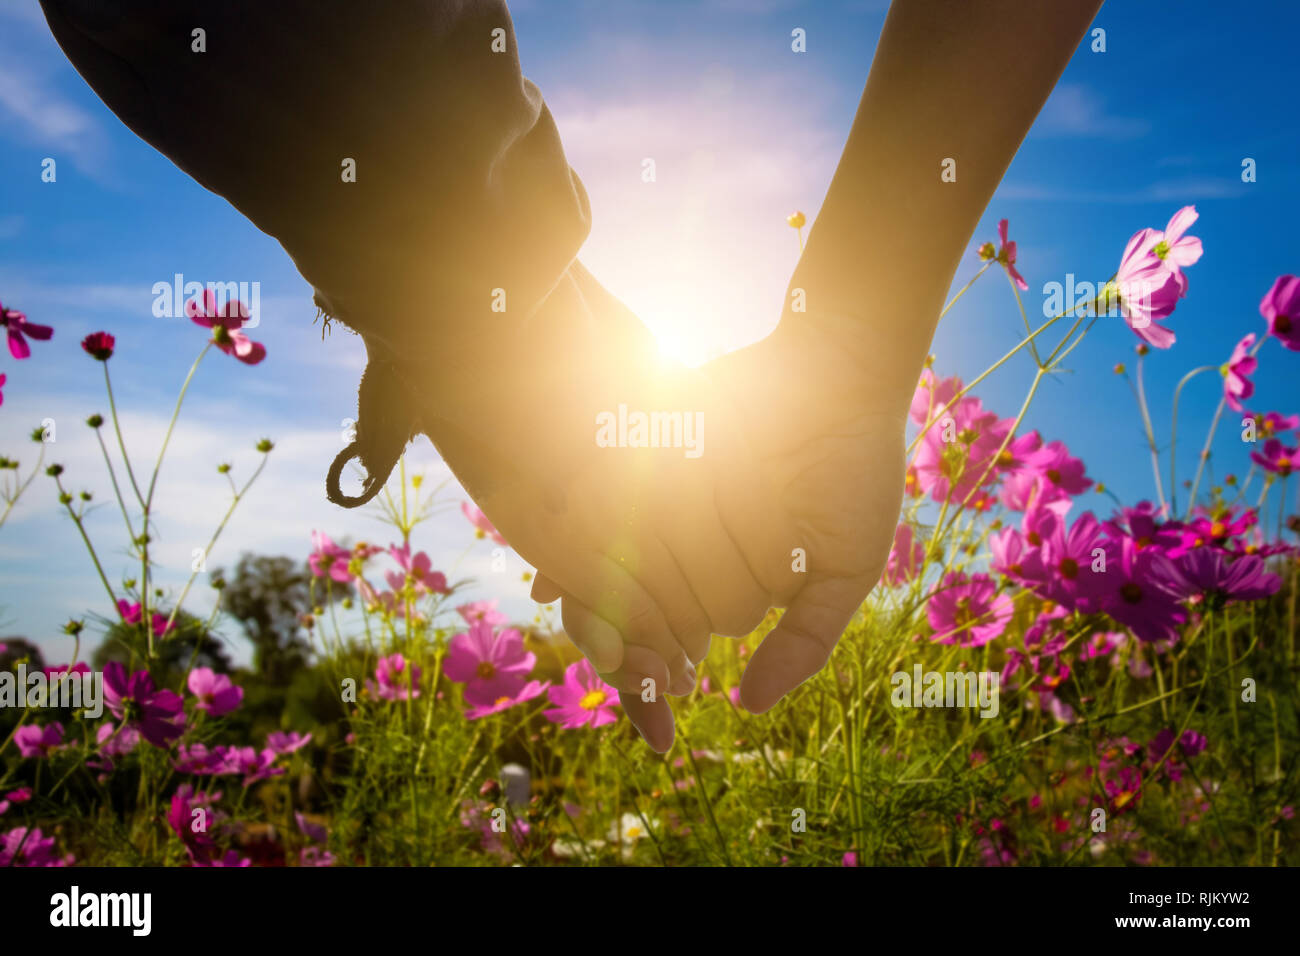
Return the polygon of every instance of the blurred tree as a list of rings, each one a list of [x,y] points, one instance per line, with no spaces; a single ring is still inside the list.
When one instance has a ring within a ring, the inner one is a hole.
[[[285,556],[266,556],[244,553],[230,574],[219,568],[211,575],[226,582],[222,591],[223,612],[238,621],[254,649],[253,669],[266,682],[275,686],[287,685],[295,672],[308,664],[312,648],[300,618],[312,609],[311,584],[312,576],[305,562]],[[344,596],[343,589],[338,589],[340,598]]]
[[[206,622],[182,611],[165,639],[155,638],[156,665],[152,669],[163,685],[175,689],[181,679],[191,667],[207,667],[219,673],[230,673],[233,665],[219,639],[206,628]],[[134,667],[143,666],[143,656],[146,652],[147,638],[140,625],[126,625],[118,621],[109,626],[104,638],[92,657],[92,667],[100,670],[108,661],[130,662],[134,653]],[[159,609],[165,615],[170,614],[168,610]]]
[[[22,637],[1,637],[0,642],[5,648],[4,652],[0,654],[0,667],[9,668],[15,667],[18,661],[27,658],[27,664],[28,672],[43,669],[46,663],[39,648],[33,643]]]

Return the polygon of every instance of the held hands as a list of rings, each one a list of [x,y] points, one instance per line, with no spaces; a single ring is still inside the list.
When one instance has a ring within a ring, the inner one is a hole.
[[[665,618],[707,616],[709,633],[743,636],[758,626],[770,605],[787,608],[783,616],[752,657],[741,684],[741,703],[752,712],[762,713],[824,667],[838,639],[879,577],[887,559],[903,490],[905,403],[910,394],[872,383],[833,330],[790,314],[771,337],[700,369],[712,398],[704,455],[711,467],[685,474],[656,511],[639,510],[643,534],[661,537],[679,571],[661,584],[650,568],[642,569],[647,593],[683,601],[678,607],[659,604]],[[654,750],[666,751],[673,741],[672,715],[665,700],[643,700],[641,683],[627,678],[672,672],[671,694],[692,688],[667,659],[653,660],[658,647],[641,643],[631,630],[594,611],[577,589],[563,586],[543,563],[533,594],[537,600],[561,600],[566,629],[581,649],[618,637],[628,642],[624,666],[616,674],[625,710]],[[599,449],[601,455],[631,459],[656,470],[662,450]],[[888,346],[882,342],[878,359],[885,361]]]

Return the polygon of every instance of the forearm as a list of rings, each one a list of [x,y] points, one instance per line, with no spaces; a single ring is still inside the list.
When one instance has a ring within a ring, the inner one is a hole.
[[[946,293],[970,237],[1014,155],[1101,4],[1101,0],[979,0],[893,0],[849,139],[791,286],[804,289],[808,314],[838,324],[831,330],[871,365],[873,375],[895,373],[887,387],[910,389],[921,369]],[[940,177],[948,159],[956,181]],[[784,322],[804,321],[804,315],[790,313]]]

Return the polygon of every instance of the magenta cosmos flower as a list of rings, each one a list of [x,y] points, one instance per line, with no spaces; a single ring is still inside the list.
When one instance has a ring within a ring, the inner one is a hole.
[[[259,364],[266,356],[266,348],[261,344],[251,340],[242,332],[242,326],[249,313],[246,307],[240,300],[229,299],[224,306],[218,307],[216,296],[211,290],[204,290],[201,304],[197,298],[188,302],[185,307],[186,314],[198,325],[213,330],[213,342],[224,353],[232,355],[245,364]]]
[[[931,369],[927,368],[922,371],[909,411],[909,416],[914,423],[923,427],[933,418],[937,418],[963,386],[959,378],[953,377],[939,381]]]
[[[445,575],[440,572],[432,572],[430,557],[422,551],[417,553],[412,557],[409,545],[404,545],[400,547],[394,546],[389,549],[390,554],[402,568],[403,574],[386,572],[386,579],[390,587],[395,591],[400,591],[405,585],[408,576],[417,590],[443,594],[449,593]]]
[[[22,360],[30,357],[30,348],[24,336],[43,341],[51,339],[53,332],[52,327],[30,323],[24,313],[9,309],[0,304],[0,324],[6,328],[10,353],[16,359]]]
[[[976,647],[989,643],[1003,632],[1013,610],[1013,604],[1010,596],[997,594],[997,585],[991,577],[985,574],[967,575],[961,572],[953,572],[945,577],[939,590],[932,595],[927,606],[927,616],[934,633],[932,640],[939,643]]]
[[[548,696],[555,709],[544,711],[546,719],[568,729],[574,729],[586,726],[596,728],[612,723],[618,718],[613,709],[621,704],[618,692],[602,680],[588,661],[583,659],[566,668],[563,684],[548,688]]]
[[[1276,412],[1261,413],[1245,412],[1247,416],[1254,419],[1258,437],[1267,439],[1298,428],[1300,424],[1300,414],[1293,414],[1289,416],[1283,416]]]
[[[981,400],[967,397],[945,412],[925,434],[914,460],[919,487],[939,503],[947,499],[962,501],[980,485],[995,480],[995,458],[1010,427],[1011,420],[999,420],[995,413],[984,411]]]
[[[81,342],[81,346],[85,352],[98,361],[105,362],[113,355],[115,344],[115,338],[107,332],[102,331],[88,334]]]
[[[979,257],[986,261],[995,260],[1003,266],[1010,277],[1021,291],[1027,291],[1029,287],[1027,282],[1015,268],[1017,253],[1017,246],[1015,242],[1008,239],[1008,220],[1004,218],[998,223],[998,231],[1000,246],[995,252],[992,242],[985,242],[979,249]]]
[[[1177,569],[1186,583],[1186,592],[1219,607],[1229,601],[1258,600],[1277,593],[1281,585],[1280,577],[1266,571],[1263,559],[1258,555],[1249,554],[1236,557],[1224,551],[1212,548],[1199,548],[1189,551],[1178,560]]]
[[[912,527],[905,523],[900,523],[897,527],[892,548],[882,578],[885,583],[892,586],[898,586],[913,578],[923,563],[925,548],[920,542],[916,541]]]
[[[210,668],[202,667],[191,670],[187,682],[189,690],[197,699],[197,707],[213,717],[220,717],[238,708],[245,694],[242,688],[233,684],[228,676],[216,673]]]
[[[124,623],[134,626],[142,623],[142,606],[138,603],[133,604],[119,598],[117,606]],[[156,612],[151,615],[152,630],[155,636],[162,636],[170,630],[167,617]]]
[[[11,867],[61,867],[70,865],[76,860],[72,854],[68,854],[61,858],[56,855],[54,837],[44,837],[39,827],[29,830],[25,827],[18,827],[0,836],[0,868]]]
[[[504,546],[508,545],[505,538],[497,531],[481,510],[467,502],[463,502],[461,508],[463,514],[475,528],[477,538],[489,537],[498,544]]]
[[[353,578],[349,568],[351,552],[337,545],[324,532],[312,531],[313,551],[308,559],[310,570],[315,577],[329,576],[333,580],[340,583],[347,583]]]
[[[1237,412],[1243,412],[1242,399],[1248,398],[1254,393],[1254,386],[1247,376],[1254,373],[1258,365],[1257,359],[1250,355],[1249,351],[1256,338],[1255,333],[1250,333],[1241,339],[1234,349],[1229,359],[1220,369],[1224,382],[1224,400],[1230,408]]]
[[[1268,331],[1286,348],[1293,351],[1300,351],[1300,278],[1293,275],[1279,276],[1261,302],[1259,310],[1268,323]]]
[[[1296,465],[1300,460],[1300,448],[1285,446],[1279,439],[1269,439],[1264,445],[1263,453],[1253,451],[1250,456],[1253,461],[1268,471],[1287,478],[1295,469]]]
[[[536,656],[524,648],[521,632],[514,629],[506,629],[494,634],[492,627],[484,622],[470,624],[468,632],[455,634],[450,640],[443,671],[453,681],[465,684],[464,694],[466,703],[475,707],[489,706],[500,699],[514,697],[520,692],[536,662]]]
[[[221,793],[195,792],[191,784],[183,783],[171,798],[167,821],[185,849],[192,862],[207,862],[215,850],[215,842],[211,834],[217,830],[218,815],[213,805],[221,798]]]
[[[1101,609],[1116,621],[1127,626],[1142,641],[1175,640],[1179,635],[1178,627],[1187,619],[1181,603],[1183,585],[1182,578],[1172,561],[1152,547],[1139,549],[1131,537],[1105,541],[1107,571],[1104,577],[1108,588],[1101,598]]]
[[[507,623],[509,617],[497,609],[497,603],[495,599],[467,603],[457,607],[457,611],[468,624],[482,622],[494,627]]]
[[[184,716],[182,698],[168,689],[156,689],[148,672],[143,670],[134,672],[129,678],[122,662],[113,661],[104,666],[103,674],[105,703],[114,716],[136,728],[147,741],[157,747],[165,748],[183,733]]]
[[[380,658],[375,672],[378,685],[375,689],[376,696],[385,700],[405,700],[409,697],[417,698],[421,695],[418,686],[422,673],[420,666],[411,663],[408,677],[407,662],[402,653],[398,652],[390,656]]]
[[[493,714],[499,713],[538,697],[550,686],[549,681],[540,681],[534,680],[528,682],[518,693],[512,696],[503,695],[491,703],[467,709],[465,715],[467,720],[475,720]]]
[[[29,725],[18,728],[14,733],[13,740],[23,758],[46,758],[63,746],[64,728],[59,722],[53,722],[43,727]]]
[[[278,755],[289,755],[307,745],[312,740],[312,734],[308,733],[304,735],[296,732],[288,732],[275,731],[268,734],[266,740],[267,748]]]

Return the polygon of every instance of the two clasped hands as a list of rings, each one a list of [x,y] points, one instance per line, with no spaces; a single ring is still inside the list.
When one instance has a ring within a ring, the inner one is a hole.
[[[675,735],[668,695],[688,694],[714,635],[744,636],[775,606],[785,612],[751,657],[739,688],[742,707],[760,714],[824,667],[843,631],[877,581],[888,557],[903,491],[906,412],[947,291],[970,236],[1014,154],[1093,17],[1101,0],[1043,3],[894,0],[851,135],[790,287],[782,320],[769,338],[695,370],[665,366],[642,324],[575,262],[539,309],[532,333],[492,344],[498,372],[528,385],[499,396],[489,386],[460,393],[460,436],[475,434],[474,442],[443,439],[436,423],[427,431],[484,511],[519,552],[539,569],[533,599],[560,602],[566,633],[620,695],[625,712],[652,748],[666,752]],[[702,456],[691,460],[672,448],[601,448],[593,439],[596,416],[620,406],[702,413],[707,438]],[[941,162],[957,158],[958,182],[940,181]]]
[[[504,0],[276,2],[40,0],[55,37],[89,85],[129,127],[278,240],[316,291],[317,305],[363,336],[370,360],[359,393],[358,441],[337,460],[327,486],[333,500],[356,506],[378,490],[410,437],[427,433],[469,493],[522,557],[538,569],[534,599],[560,602],[565,631],[620,694],[627,714],[653,748],[665,752],[674,740],[667,694],[689,693],[713,635],[746,635],[776,606],[785,611],[749,661],[739,690],[743,707],[760,714],[821,669],[886,562],[903,492],[905,416],[948,286],[993,192],[1101,4],[1101,0],[893,0],[852,130],[796,271],[779,326],[767,339],[696,370],[666,366],[645,327],[573,258],[589,227],[587,196],[565,161],[555,126],[536,88],[523,79]],[[670,449],[610,448],[595,442],[596,417],[620,407],[701,415],[707,440],[699,458]],[[370,474],[362,495],[347,499],[337,481],[348,454]],[[508,292],[515,310],[494,318],[481,307],[494,286]]]

